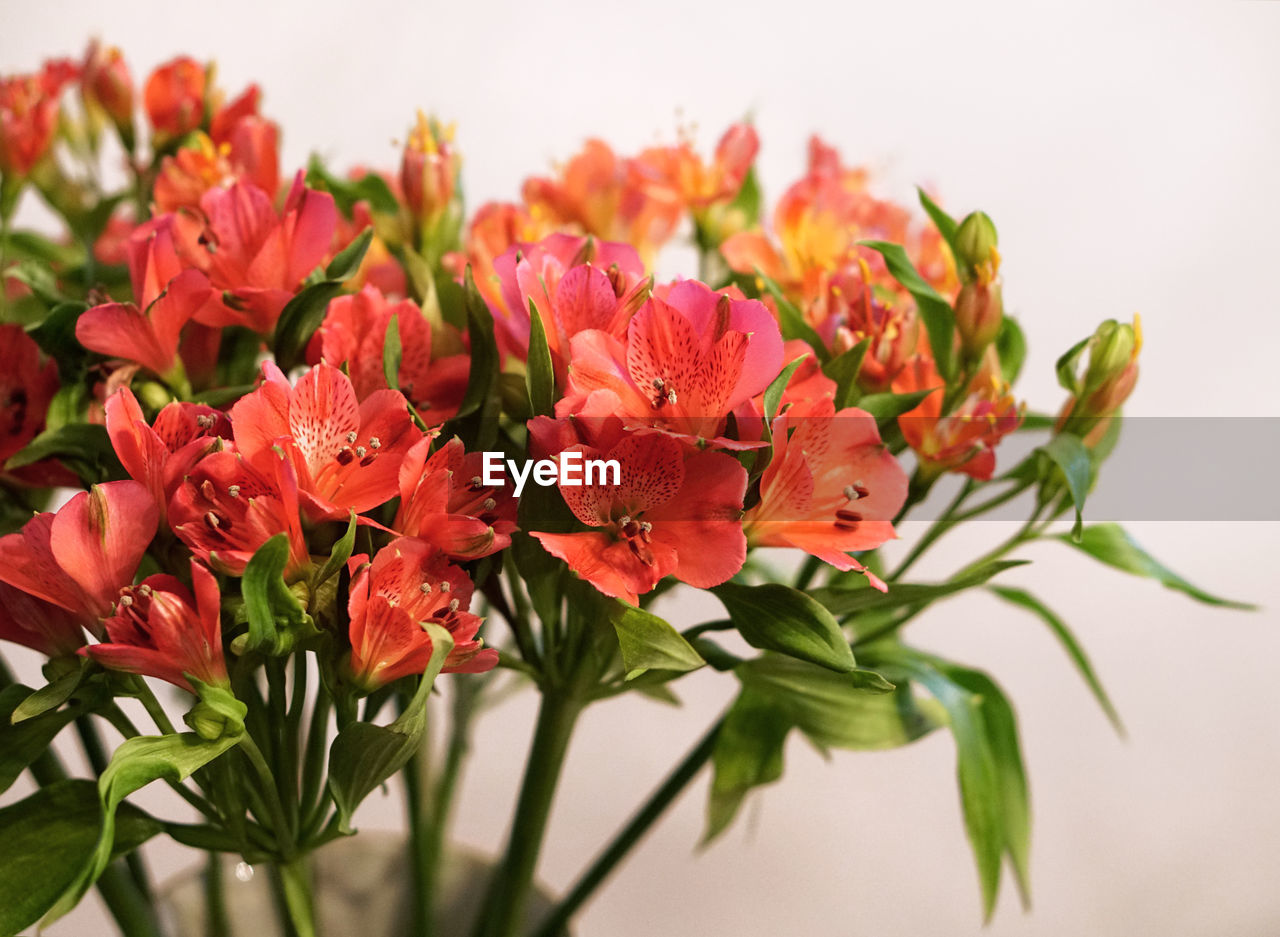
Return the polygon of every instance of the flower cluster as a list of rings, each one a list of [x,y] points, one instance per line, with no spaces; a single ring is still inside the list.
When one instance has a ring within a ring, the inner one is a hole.
[[[1064,355],[1057,371],[1068,398],[1058,418],[1029,418],[1012,391],[1026,350],[1022,330],[1006,312],[996,225],[980,211],[955,219],[921,191],[921,213],[876,194],[873,179],[815,136],[805,171],[763,219],[754,162],[760,141],[749,123],[732,124],[707,157],[687,137],[625,158],[597,139],[552,172],[525,180],[519,200],[464,211],[455,129],[418,112],[392,170],[281,166],[278,125],[263,113],[259,87],[225,95],[212,67],[182,56],[158,67],[137,87],[119,50],[93,43],[84,57],[0,81],[0,637],[46,655],[49,687],[0,691],[9,722],[75,720],[106,719],[129,739],[114,756],[142,781],[168,778],[206,819],[190,841],[286,865],[349,829],[355,806],[399,769],[414,771],[437,675],[457,672],[450,758],[465,751],[475,701],[504,668],[529,679],[544,699],[508,856],[488,895],[484,934],[514,935],[570,729],[585,706],[638,686],[660,694],[680,675],[707,665],[740,681],[739,698],[695,757],[715,760],[708,832],[724,830],[749,789],[778,777],[783,739],[795,728],[826,749],[902,745],[945,723],[912,687],[952,710],[954,729],[992,735],[960,746],[962,781],[1004,786],[964,792],[967,811],[1000,799],[1002,818],[969,816],[990,909],[1003,855],[1025,875],[1025,793],[1012,712],[992,680],[903,644],[902,628],[931,602],[985,582],[1012,564],[996,562],[1075,509],[1074,543],[1111,565],[1165,571],[1158,563],[1115,562],[1118,527],[1080,528],[1082,503],[1119,430],[1119,410],[1135,386],[1141,329],[1109,320]],[[1016,536],[940,584],[904,581],[920,553],[957,524],[1034,490],[1035,509]],[[679,585],[712,591],[729,616],[680,632],[652,608]],[[935,486],[960,486],[951,504],[893,568],[883,549]],[[59,236],[9,230],[19,199],[37,192],[66,224]],[[687,235],[699,251],[699,278],[657,279],[654,264],[663,245]],[[178,733],[141,675],[182,687],[189,733]],[[1049,440],[997,475],[998,449],[1011,433],[1036,429]],[[415,798],[434,791],[433,817],[446,818],[457,765],[431,786],[413,774]],[[162,735],[142,738],[113,700],[140,696]],[[74,903],[111,854],[110,824],[104,842],[57,908]],[[764,550],[792,551],[800,571],[787,586]],[[118,158],[128,184],[105,191],[96,164]],[[746,660],[716,641],[732,629],[761,654]],[[237,770],[188,775],[222,758],[239,759]],[[491,469],[526,463],[516,485]],[[400,713],[389,726],[374,721],[391,699]],[[0,911],[0,932],[29,925]],[[1007,764],[963,764],[976,751]]]

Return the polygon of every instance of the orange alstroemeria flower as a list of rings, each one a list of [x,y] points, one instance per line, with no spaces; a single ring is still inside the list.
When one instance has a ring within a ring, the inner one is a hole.
[[[193,59],[183,56],[174,59],[157,68],[148,78],[143,93],[144,107],[151,125],[157,136],[172,138],[180,136],[200,127],[205,118],[207,76],[205,68]]]
[[[49,150],[57,130],[59,111],[59,99],[64,85],[76,78],[78,70],[68,62],[60,60],[46,63],[40,72],[0,79],[0,172],[18,177],[26,176]]]
[[[680,211],[704,212],[713,204],[730,201],[736,197],[759,150],[759,140],[756,131],[749,124],[739,123],[731,126],[719,140],[712,161],[708,164],[697,154],[689,140],[683,140],[675,146],[653,147],[644,150],[631,160],[628,167],[633,183],[658,202],[678,206]]]

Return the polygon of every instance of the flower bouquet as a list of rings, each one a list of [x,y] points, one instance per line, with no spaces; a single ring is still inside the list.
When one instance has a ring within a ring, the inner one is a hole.
[[[1012,391],[1024,359],[1024,333],[1004,309],[996,226],[980,211],[956,220],[921,190],[921,215],[872,193],[871,179],[814,137],[805,174],[785,191],[764,227],[752,126],[731,126],[707,159],[686,139],[623,158],[595,139],[552,174],[527,179],[520,199],[464,213],[453,130],[419,114],[394,172],[280,167],[277,124],[261,113],[259,88],[225,96],[211,67],[180,57],[156,69],[137,90],[119,51],[93,43],[83,59],[0,80],[1,437],[0,637],[43,655],[46,685],[28,688],[0,666],[0,792],[28,771],[35,791],[0,808],[0,934],[59,918],[94,887],[128,937],[164,932],[140,845],[160,834],[208,854],[207,933],[227,934],[219,855],[268,868],[285,934],[318,934],[312,853],[352,833],[355,808],[396,774],[405,775],[412,933],[557,934],[702,768],[711,765],[706,838],[729,828],[748,793],[781,777],[784,741],[795,731],[821,749],[890,749],[944,728],[955,737],[960,800],[988,915],[1006,863],[1026,896],[1030,813],[1013,707],[989,675],[908,644],[905,627],[936,601],[986,588],[1051,627],[1110,718],[1120,723],[1085,654],[1062,621],[1030,592],[998,584],[1022,545],[1048,538],[1211,603],[1221,603],[1155,562],[1115,524],[1083,525],[1083,505],[1121,430],[1120,409],[1137,381],[1140,327],[1108,319],[1057,361],[1066,399],[1053,415],[1028,411]],[[676,681],[699,669],[737,687],[735,700],[558,901],[529,924],[526,914],[561,766],[581,712],[628,691],[674,702]],[[519,688],[538,693],[538,717],[505,850],[492,867],[476,921],[437,924],[451,813],[475,721],[493,699]],[[940,582],[913,579],[916,561],[950,530],[1011,502],[1026,508],[1017,532]],[[654,263],[665,243],[692,235],[698,278],[655,278]],[[167,784],[190,808],[184,816],[156,817],[128,800],[151,783]],[[39,196],[60,223],[52,237],[13,224],[21,199]],[[677,629],[682,593],[709,590],[724,615]],[[71,777],[60,756],[78,741],[96,778]],[[915,510],[932,523],[898,550],[896,527]],[[997,449],[1013,433],[1029,442],[997,469]]]

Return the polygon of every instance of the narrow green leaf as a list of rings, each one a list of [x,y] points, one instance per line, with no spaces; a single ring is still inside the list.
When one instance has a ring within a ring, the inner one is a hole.
[[[1020,373],[1026,356],[1027,346],[1024,333],[1016,319],[1006,314],[1003,318],[995,342],[1003,380],[1010,385],[1015,383]]]
[[[79,379],[87,353],[75,337],[75,328],[80,316],[88,307],[87,303],[76,301],[61,303],[55,306],[39,324],[28,329],[28,333],[41,349],[57,361],[60,375],[64,383]]]
[[[1071,535],[1074,540],[1079,541],[1083,527],[1082,512],[1085,500],[1092,486],[1092,465],[1089,452],[1080,438],[1070,433],[1061,433],[1054,436],[1040,448],[1058,467],[1066,481],[1074,506],[1075,520]]]
[[[757,648],[775,651],[840,672],[852,671],[856,665],[848,640],[827,608],[805,593],[779,583],[770,583],[754,586],[726,583],[710,590],[722,601],[734,625],[748,643]]]
[[[399,389],[399,375],[403,353],[398,313],[392,315],[385,334],[382,357],[383,374],[389,389]]]
[[[989,590],[1006,601],[1030,611],[1047,624],[1061,643],[1110,721],[1120,735],[1125,735],[1121,719],[1096,674],[1087,654],[1064,621],[1032,594],[1022,589],[998,586],[988,586]]]
[[[732,705],[717,736],[712,758],[713,776],[710,787],[704,845],[715,839],[730,826],[747,794],[754,788],[774,782],[782,776],[784,765],[784,744],[791,725],[777,706],[745,688]]]
[[[73,883],[93,855],[100,836],[101,810],[95,782],[84,779],[67,779],[44,787],[22,800],[0,809],[0,837],[5,845],[0,851],[0,934],[14,935],[35,924]],[[118,809],[109,854],[120,855],[131,851],[162,830],[162,823],[126,803]]]
[[[959,257],[955,244],[955,236],[959,224],[929,196],[922,187],[917,186],[917,190],[920,203],[935,225],[951,251],[953,257]]]
[[[374,234],[373,229],[370,225],[366,228],[332,259],[325,271],[325,279],[329,281],[345,281],[357,272],[371,243]]]
[[[806,359],[808,355],[803,355],[787,365],[769,385],[766,389],[763,396],[764,412],[766,421],[771,422],[777,415],[786,386],[796,371]]]
[[[331,746],[329,757],[329,785],[338,813],[340,830],[352,833],[351,820],[356,809],[365,798],[404,766],[418,749],[426,724],[426,704],[435,681],[454,645],[452,637],[446,629],[427,622],[424,626],[432,641],[432,653],[413,698],[396,720],[386,726],[365,722],[353,722],[340,731]]]
[[[834,615],[841,616],[854,614],[868,610],[923,605],[944,597],[982,584],[996,575],[1010,568],[1025,565],[1027,561],[1015,560],[1002,560],[987,564],[956,580],[935,584],[892,583],[885,593],[869,587],[853,589],[821,589],[813,591],[812,596]]]
[[[356,533],[358,528],[356,512],[350,511],[348,527],[344,534],[332,547],[328,558],[318,573],[314,581],[317,585],[326,581],[339,573],[353,554]]]
[[[851,348],[828,361],[822,368],[824,374],[836,383],[837,390],[834,402],[837,410],[857,405],[861,395],[857,382],[871,339],[864,339]]]
[[[914,409],[925,397],[940,390],[939,387],[905,393],[879,393],[864,395],[858,399],[856,406],[881,421],[895,418]]]
[[[705,665],[705,661],[679,632],[663,619],[644,610],[618,602],[611,619],[618,637],[626,679],[630,681],[649,670],[690,671]]]
[[[75,879],[62,893],[56,904],[46,915],[43,922],[46,926],[72,909],[101,874],[110,860],[116,836],[117,810],[126,797],[156,780],[165,779],[179,783],[238,743],[238,736],[227,735],[211,742],[189,732],[156,737],[140,736],[126,740],[116,750],[98,782],[98,791],[102,819],[97,844]]]
[[[954,352],[954,313],[949,303],[921,277],[902,247],[888,242],[870,240],[858,242],[880,253],[884,259],[889,272],[913,297],[928,333],[931,349],[940,374],[948,381],[955,377],[957,363]]]
[[[67,301],[59,289],[55,275],[48,265],[34,260],[24,259],[4,272],[4,277],[16,280],[27,286],[35,296],[49,308],[53,308]]]
[[[825,344],[804,318],[803,314],[798,307],[788,299],[779,285],[757,268],[756,275],[773,298],[777,309],[782,337],[787,340],[801,339],[812,348],[822,364],[826,362],[830,356]]]
[[[1157,580],[1167,587],[1181,592],[1205,604],[1251,611],[1259,608],[1253,604],[1230,600],[1213,595],[1200,589],[1159,562],[1139,546],[1122,527],[1112,522],[1085,527],[1078,541],[1066,536],[1058,538],[1110,566],[1133,574]]]
[[[729,207],[742,213],[744,222],[742,229],[748,229],[754,227],[759,223],[762,199],[762,195],[755,166],[751,165],[744,177],[743,182],[737,194]]]
[[[1075,344],[1058,359],[1055,365],[1055,369],[1060,386],[1074,396],[1078,396],[1081,391],[1079,377],[1077,373],[1077,362],[1091,341],[1092,335]]]
[[[277,321],[274,340],[272,346],[277,364],[286,372],[301,363],[308,343],[323,321],[330,301],[342,293],[342,281],[328,279],[306,286],[285,305]]]
[[[67,463],[85,478],[81,468],[101,476],[94,481],[126,477],[115,454],[105,427],[97,424],[76,423],[64,425],[53,430],[42,433],[8,459],[4,466],[10,470],[50,458],[56,458]]]
[[[464,417],[479,411],[493,395],[498,376],[499,363],[493,318],[483,298],[476,287],[469,267],[465,275],[464,294],[468,332],[470,339],[471,365],[468,383],[457,417]]]
[[[548,343],[542,318],[531,297],[529,301],[530,331],[526,377],[526,385],[529,396],[531,411],[534,416],[554,414],[555,396],[555,375]]]
[[[27,767],[44,753],[56,735],[79,714],[74,709],[46,712],[25,719],[17,724],[11,722],[15,711],[34,694],[30,688],[15,684],[0,691],[0,793],[6,791]]]
[[[85,667],[89,664],[86,659],[80,658],[74,668],[46,685],[32,692],[13,709],[9,720],[15,725],[55,709],[67,701],[80,685],[85,673]],[[0,706],[0,712],[5,711]]]
[[[367,173],[358,179],[347,179],[332,175],[327,169],[318,155],[313,154],[309,160],[307,172],[307,183],[309,187],[329,192],[344,215],[351,217],[353,208],[357,202],[366,201],[373,211],[385,214],[396,214],[399,210],[398,202],[383,178],[376,173]]]

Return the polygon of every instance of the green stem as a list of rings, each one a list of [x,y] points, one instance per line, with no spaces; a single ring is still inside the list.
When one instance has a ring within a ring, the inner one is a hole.
[[[136,681],[138,689],[138,696],[143,706],[161,733],[166,735],[175,734],[176,729],[151,689],[140,676]]]
[[[432,932],[435,865],[430,849],[438,819],[433,814],[430,794],[431,788],[431,748],[429,729],[432,720],[428,719],[428,731],[424,731],[417,748],[404,770],[407,816],[409,828],[409,848],[412,879],[412,897],[415,934],[426,934]]]
[[[298,937],[316,937],[315,913],[309,865],[305,854],[280,865],[279,869],[285,906],[292,926]]]
[[[75,728],[88,761],[95,775],[102,776],[109,762],[104,745],[96,727],[89,716],[81,716],[75,720]],[[139,850],[133,850],[126,855],[125,861],[133,881],[144,900],[151,901],[151,892],[149,876]]]
[[[794,585],[795,589],[802,591],[806,590],[810,585],[822,566],[822,561],[815,556],[810,555],[806,557],[805,561],[797,575]]]
[[[332,699],[321,684],[310,719],[303,766],[301,802],[305,811],[303,815],[305,819],[304,828],[306,839],[310,838],[319,827],[327,799],[323,790],[324,770],[327,758],[329,717],[332,709]]]
[[[123,863],[117,860],[108,865],[95,885],[124,937],[162,937],[152,904],[136,887],[126,870]]]
[[[717,738],[724,722],[723,716],[706,733],[587,869],[534,933],[534,937],[560,937],[572,917],[683,791],[712,756]]]
[[[225,886],[221,855],[217,853],[209,853],[207,857],[204,876],[206,915],[206,925],[208,937],[229,937],[230,932],[225,900]]]
[[[540,705],[537,723],[504,859],[491,882],[483,912],[475,930],[476,937],[515,937],[523,921],[526,902],[533,880],[553,800],[571,735],[582,705],[575,696],[558,687],[545,690]]]
[[[283,855],[290,860],[294,857],[296,846],[284,807],[280,799],[278,787],[269,765],[252,737],[246,733],[240,738],[239,746],[248,758],[256,773],[261,786],[260,791],[268,818],[281,849]],[[247,789],[251,794],[256,790],[251,784]]]

